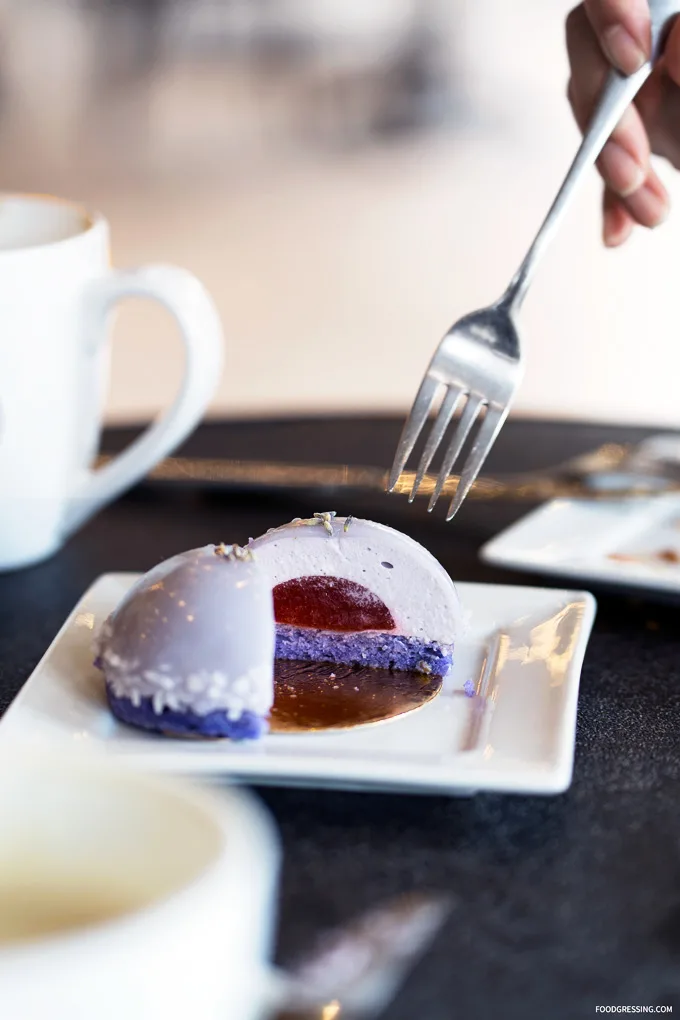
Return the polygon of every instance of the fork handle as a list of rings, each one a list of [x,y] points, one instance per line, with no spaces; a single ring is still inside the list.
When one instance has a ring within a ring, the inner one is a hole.
[[[619,121],[651,73],[654,64],[663,51],[669,19],[680,12],[680,0],[649,0],[652,42],[651,59],[632,75],[626,76],[615,70],[610,71],[601,96],[581,145],[562,185],[530,249],[500,302],[512,314],[518,312],[534,276],[535,269],[557,230],[574,192],[586,173],[594,164]]]

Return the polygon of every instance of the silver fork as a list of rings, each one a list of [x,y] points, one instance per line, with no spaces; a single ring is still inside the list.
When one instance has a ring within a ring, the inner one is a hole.
[[[435,352],[402,432],[387,486],[389,493],[395,488],[429,415],[443,390],[443,397],[420,460],[409,499],[413,500],[456,411],[465,402],[448,444],[428,509],[433,509],[475,424],[477,430],[447,514],[447,521],[454,516],[468,493],[503,425],[523,374],[523,360],[516,320],[538,264],[558,227],[577,186],[596,160],[622,115],[650,74],[653,64],[662,50],[669,18],[680,11],[680,0],[649,0],[652,25],[652,59],[634,74],[627,77],[612,69],[582,143],[560,190],[524,260],[503,296],[493,305],[465,316],[450,329]]]

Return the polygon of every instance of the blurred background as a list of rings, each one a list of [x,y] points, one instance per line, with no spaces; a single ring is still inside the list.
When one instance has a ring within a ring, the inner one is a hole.
[[[103,210],[111,221],[115,264],[161,261],[182,264],[201,277],[218,303],[227,338],[227,369],[211,412],[222,417],[345,411],[406,411],[434,346],[455,317],[498,296],[524,253],[574,153],[577,138],[565,97],[564,17],[572,4],[563,0],[193,0],[0,0],[0,189],[57,192]],[[652,236],[639,232],[625,250],[607,253],[600,244],[599,186],[593,173],[537,278],[524,310],[529,369],[515,408],[526,414],[680,425],[675,371],[680,367],[680,325],[676,321],[680,212]],[[113,423],[146,419],[171,397],[182,369],[179,345],[162,311],[131,302],[118,319],[107,417]],[[680,198],[680,181],[664,171],[672,192]]]

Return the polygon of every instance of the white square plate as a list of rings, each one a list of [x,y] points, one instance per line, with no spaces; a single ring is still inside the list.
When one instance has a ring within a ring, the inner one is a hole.
[[[628,589],[646,589],[668,594],[680,594],[680,496],[671,495],[649,499],[633,499],[619,502],[576,500],[555,500],[530,513],[484,546],[480,553],[483,560],[504,567]]]
[[[0,723],[0,741],[21,740],[40,748],[57,743],[68,746],[97,748],[149,769],[207,778],[230,777],[254,783],[411,792],[470,793],[480,790],[556,793],[568,788],[572,774],[576,712],[581,666],[595,614],[595,601],[589,593],[460,583],[459,595],[469,617],[467,632],[457,643],[455,667],[441,694],[420,710],[388,722],[346,732],[269,736],[258,742],[186,741],[148,734],[118,723],[107,709],[101,675],[92,665],[92,635],[137,578],[135,574],[102,575],[83,597]],[[471,679],[480,693],[468,698],[462,687]]]

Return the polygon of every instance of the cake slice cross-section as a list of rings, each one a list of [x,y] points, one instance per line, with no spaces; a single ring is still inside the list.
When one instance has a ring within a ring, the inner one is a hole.
[[[252,541],[249,546],[269,578],[273,591],[277,658],[307,661],[324,661],[386,669],[411,670],[444,677],[451,668],[454,641],[462,616],[455,588],[447,572],[429,552],[411,538],[385,525],[326,512],[307,519],[297,519]]]

